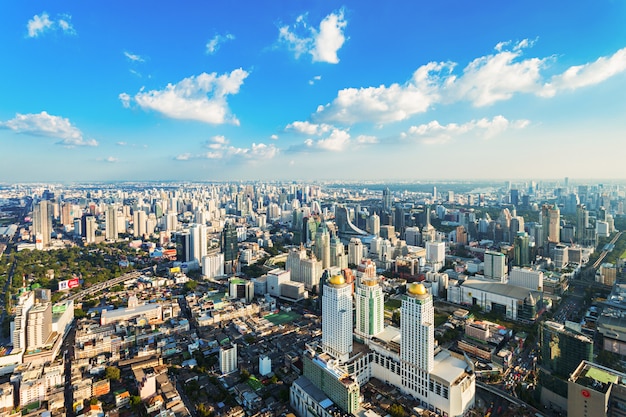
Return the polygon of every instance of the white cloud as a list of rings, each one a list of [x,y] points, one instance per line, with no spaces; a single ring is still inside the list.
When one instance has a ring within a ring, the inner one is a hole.
[[[373,136],[363,135],[361,135],[356,138],[356,142],[359,144],[375,144],[379,142],[377,137]]]
[[[58,15],[56,20],[50,18],[49,13],[43,12],[39,15],[34,15],[32,19],[27,22],[28,37],[33,38],[43,34],[47,32],[59,30],[65,34],[74,34],[76,33],[71,23],[71,16],[66,14]]]
[[[183,154],[179,154],[173,159],[181,161],[186,161],[190,159],[193,155],[190,153],[185,153]]]
[[[243,82],[250,73],[240,68],[233,71],[229,74],[224,74],[219,76],[215,73],[208,74],[204,73],[186,78],[175,84],[169,84],[162,90],[140,91],[133,98],[134,102],[142,108],[156,111],[168,117],[176,119],[193,120],[211,124],[218,124],[231,123],[239,126],[239,120],[231,114],[226,99],[228,95],[237,94]],[[130,96],[124,92],[118,96],[126,108],[130,103]]]
[[[306,15],[302,15],[297,18],[295,24],[291,26],[286,25],[279,28],[279,42],[285,44],[294,54],[297,59],[303,54],[310,54],[313,62],[323,62],[337,64],[339,60],[337,53],[343,45],[345,41],[344,31],[347,24],[343,9],[325,17],[320,23],[319,29],[309,26],[306,21]]]
[[[127,144],[128,143],[123,141],[119,141],[115,143],[119,146],[126,146]]]
[[[49,19],[49,15],[44,12],[40,15],[34,15],[33,19],[29,20],[27,24],[28,34],[29,37],[36,37],[43,33],[47,30],[51,29],[54,23]]]
[[[334,151],[341,151],[346,149],[350,144],[350,136],[348,132],[340,129],[336,129],[331,132],[331,134],[326,138],[316,141],[317,148],[318,147],[325,150]]]
[[[326,133],[332,130],[334,128],[330,125],[326,124],[317,124],[306,121],[296,121],[291,123],[286,126],[286,129],[292,129],[300,133],[308,135],[321,135]]]
[[[310,81],[309,79],[309,85],[314,85],[316,81],[317,81],[321,80],[322,76],[320,75],[316,75],[318,76],[314,76]]]
[[[274,144],[254,143],[248,148],[242,148],[229,145],[229,140],[222,135],[216,135],[209,139],[204,145],[211,150],[204,153],[196,155],[188,154],[181,154],[186,158],[182,159],[180,154],[176,159],[180,160],[197,159],[226,159],[239,158],[249,160],[271,159],[278,155],[279,150]]]
[[[388,86],[371,87],[358,89],[350,88],[340,90],[332,103],[318,107],[316,116],[321,119],[347,123],[354,123],[362,121],[368,121],[381,123],[405,120],[412,115],[425,112],[435,103],[440,101],[441,90],[440,83],[440,72],[449,73],[454,65],[450,63],[430,63],[417,69],[413,75],[412,79],[403,85],[395,84]]]
[[[83,133],[77,128],[70,123],[69,119],[57,116],[50,115],[43,110],[40,114],[16,114],[15,118],[4,122],[0,122],[0,127],[10,129],[17,133],[29,134],[31,135],[61,139],[58,144],[64,145],[68,147],[81,146],[97,146],[98,142],[93,139],[85,139]]]
[[[488,106],[500,101],[508,100],[517,94],[533,94],[545,97],[550,97],[561,91],[575,89],[600,83],[615,75],[626,71],[626,48],[620,50],[611,56],[599,58],[594,62],[572,67],[546,81],[542,73],[556,58],[523,57],[524,52],[534,44],[533,40],[525,39],[516,43],[502,41],[495,46],[495,53],[474,59],[462,69],[461,73],[455,72],[457,64],[453,62],[431,62],[418,68],[410,80],[402,84],[381,85],[377,87],[349,88],[340,90],[333,101],[325,105],[320,105],[312,117],[318,121],[352,124],[362,122],[385,123],[405,120],[414,115],[426,112],[439,103],[445,105],[466,101],[477,107]]]
[[[510,121],[499,114],[491,119],[484,118],[477,120],[473,120],[463,124],[452,123],[445,125],[441,125],[438,121],[434,120],[428,123],[410,127],[407,132],[402,132],[401,137],[418,139],[425,144],[438,144],[447,142],[453,138],[461,136],[471,132],[474,132],[485,139],[489,139],[498,135],[509,129],[521,129],[526,127],[531,123],[527,120],[522,120]]]
[[[277,140],[279,139],[278,135],[274,134],[273,133],[270,137],[271,140]]]
[[[596,61],[582,65],[576,66],[572,66],[563,73],[552,77],[549,82],[545,84],[540,94],[545,97],[552,97],[558,92],[565,90],[571,90],[601,83],[609,78],[626,70],[626,48],[622,48],[609,57],[600,57]]]
[[[211,39],[207,42],[206,47],[206,53],[211,55],[216,53],[219,49],[221,45],[225,42],[229,40],[234,40],[235,36],[229,33],[225,35],[221,35],[217,34]]]
[[[130,107],[130,102],[131,98],[129,94],[125,93],[120,93],[118,96],[118,97],[122,103],[123,107],[128,108]]]
[[[111,156],[107,156],[109,157],[105,158],[105,161],[111,163],[115,163],[119,161],[119,159],[115,157]]]
[[[132,62],[145,62],[145,59],[139,55],[126,51],[124,51],[124,54],[126,58]]]

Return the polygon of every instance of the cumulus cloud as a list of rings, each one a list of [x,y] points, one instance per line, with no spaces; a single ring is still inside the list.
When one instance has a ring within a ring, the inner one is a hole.
[[[209,74],[204,73],[186,78],[175,84],[169,84],[162,90],[139,91],[132,99],[138,106],[144,109],[156,111],[167,117],[177,119],[194,120],[215,125],[227,123],[239,125],[239,120],[231,114],[226,100],[228,95],[237,94],[241,86],[249,73],[240,68],[228,74],[218,75],[214,73]],[[122,93],[118,96],[124,107],[130,107],[131,97],[126,93]]]
[[[144,62],[145,60],[144,58],[139,55],[126,51],[124,51],[124,54],[127,59],[132,62]]]
[[[274,140],[278,140],[279,139],[278,135],[274,134],[273,133],[270,137],[270,139]]]
[[[252,143],[250,147],[246,148],[232,146],[227,138],[221,135],[217,135],[209,139],[205,144],[209,151],[199,154],[185,153],[177,155],[174,159],[184,161],[196,159],[237,159],[252,161],[271,159],[279,154],[279,150],[274,144]]]
[[[321,135],[326,133],[332,130],[333,126],[326,124],[317,124],[306,121],[296,121],[291,123],[286,126],[286,129],[294,130],[296,132],[308,135]]]
[[[572,90],[600,83],[626,70],[626,47],[607,57],[602,57],[591,63],[571,67],[562,73],[554,76],[547,81],[542,72],[557,59],[553,57],[540,58],[536,57],[524,58],[524,52],[533,46],[534,41],[526,39],[519,42],[501,42],[496,45],[494,53],[474,59],[461,70],[457,71],[458,64],[453,62],[430,62],[418,68],[407,82],[360,88],[348,88],[340,90],[332,102],[319,106],[313,116],[316,121],[351,124],[361,122],[387,123],[405,120],[414,115],[426,112],[439,103],[445,105],[460,102],[468,102],[477,107],[488,106],[500,101],[508,100],[517,94],[532,94],[543,97],[550,97],[563,90]]]
[[[216,53],[224,42],[235,39],[235,36],[229,33],[225,35],[221,35],[217,34],[211,39],[207,42],[206,47],[206,53],[212,55]]]
[[[292,26],[284,25],[279,28],[279,35],[278,42],[287,46],[294,54],[297,59],[304,54],[310,54],[313,62],[323,62],[335,64],[339,62],[337,54],[345,42],[345,38],[344,31],[347,24],[344,14],[344,9],[337,12],[329,14],[320,22],[319,29],[308,25],[306,19],[307,15],[300,15]]]
[[[111,156],[107,156],[109,157],[105,158],[105,161],[109,163],[115,163],[119,161],[119,159],[115,157]]]
[[[563,73],[552,77],[549,82],[545,84],[540,94],[545,97],[552,97],[558,92],[565,90],[572,90],[593,85],[598,84],[626,70],[626,48],[622,48],[609,57],[601,57],[591,63],[570,67]]]
[[[48,13],[43,12],[39,15],[34,15],[27,23],[28,38],[34,38],[44,34],[45,33],[59,31],[65,34],[74,34],[76,33],[71,22],[71,16],[66,14],[58,15],[56,19],[51,19]]]
[[[374,136],[365,135],[361,135],[356,138],[356,142],[359,144],[374,144],[378,143],[378,138]]]
[[[474,132],[485,139],[489,139],[498,135],[509,129],[522,129],[528,126],[530,122],[527,120],[520,120],[510,121],[501,115],[494,117],[490,120],[486,118],[476,120],[472,120],[463,124],[452,123],[444,125],[435,120],[428,123],[410,127],[407,131],[402,133],[400,137],[417,139],[426,144],[438,144],[447,142],[453,138],[472,132]]]
[[[123,141],[119,141],[115,143],[119,146],[126,146],[127,144],[128,143]]]
[[[68,147],[81,146],[97,146],[98,142],[93,139],[85,139],[84,135],[79,129],[72,125],[69,119],[57,116],[51,115],[44,111],[38,114],[16,114],[15,118],[4,122],[0,122],[0,127],[12,130],[17,133],[34,135],[35,136],[47,137],[61,139],[57,143]]]

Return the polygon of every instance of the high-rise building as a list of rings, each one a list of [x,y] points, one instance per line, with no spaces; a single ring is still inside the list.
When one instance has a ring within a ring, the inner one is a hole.
[[[213,254],[204,256],[202,259],[202,273],[205,278],[213,278],[225,275],[224,274],[224,253],[215,253]]]
[[[426,260],[431,263],[443,263],[445,260],[445,242],[426,242]]]
[[[235,261],[238,257],[238,247],[237,230],[235,225],[231,222],[227,222],[224,227],[222,234],[222,251],[224,254],[224,258],[225,262]]]
[[[368,278],[360,281],[355,293],[356,317],[356,323],[355,332],[358,336],[366,338],[372,337],[384,330],[384,297],[382,289],[377,278]]]
[[[73,224],[74,217],[73,216],[72,209],[72,205],[71,203],[67,201],[62,204],[61,211],[61,222],[64,226],[68,226]]]
[[[567,399],[567,417],[596,417],[623,416],[626,408],[626,374],[614,370],[585,360],[580,363],[568,380]]]
[[[351,285],[347,284],[343,276],[339,275],[335,275],[328,280],[324,287],[322,298],[322,350],[343,363],[347,361],[353,348],[352,338],[353,324],[352,301],[352,289]]]
[[[484,255],[484,274],[486,278],[495,280],[500,282],[504,282],[506,275],[507,271],[506,264],[506,258],[503,253],[490,251],[486,251]]]
[[[83,216],[83,218],[85,221],[85,227],[84,232],[85,242],[88,244],[95,243],[96,239],[96,234],[97,226],[96,217],[91,215]]]
[[[576,241],[579,243],[583,243],[585,239],[585,231],[589,226],[589,213],[584,205],[578,205],[576,208],[576,230],[575,228]]]
[[[322,227],[318,229],[315,235],[314,252],[317,259],[321,260],[323,269],[325,269],[331,266],[330,245],[330,235],[327,228],[325,223],[322,223]]]
[[[35,204],[33,211],[32,224],[33,222],[33,233],[36,243],[40,243],[44,247],[49,246],[52,229],[51,208],[50,203],[46,199]],[[41,238],[41,243],[36,241]]]
[[[237,344],[228,344],[220,347],[219,356],[219,365],[221,373],[225,375],[234,372],[237,368]]]
[[[514,243],[514,266],[524,266],[530,264],[530,256],[529,237],[526,232],[518,232],[515,238]]]
[[[133,226],[134,236],[138,237],[142,237],[146,234],[147,218],[145,211],[141,210],[136,210],[133,214]]]
[[[345,248],[339,237],[335,235],[330,240],[330,266],[335,266],[343,269],[348,267],[348,257],[345,252]]]
[[[195,224],[190,228],[191,248],[192,248],[191,253],[190,261],[196,261],[199,265],[203,257],[206,256],[208,243],[207,242],[207,226],[203,224]]]
[[[367,219],[366,224],[366,231],[371,234],[377,236],[380,234],[380,217],[375,213],[374,213]]]
[[[33,350],[43,348],[47,343],[52,331],[52,305],[49,303],[34,305],[28,312],[27,329],[27,350]]]
[[[560,243],[560,211],[556,204],[548,210],[549,221],[548,224],[548,241],[551,243]]]
[[[550,372],[563,377],[567,377],[576,370],[581,361],[585,360],[589,361],[593,360],[593,340],[587,336],[573,329],[568,328],[564,325],[553,321],[544,321],[540,327],[540,336],[541,358],[542,367],[547,368]]]
[[[360,239],[356,238],[352,238],[349,243],[348,248],[348,263],[352,265],[359,265],[363,256],[363,245]]]
[[[108,205],[105,214],[105,236],[107,240],[116,240],[118,237],[117,211],[117,207],[114,205]]]
[[[382,201],[383,211],[387,212],[391,212],[392,204],[392,196],[390,191],[388,187],[387,187],[383,190],[383,194]]]

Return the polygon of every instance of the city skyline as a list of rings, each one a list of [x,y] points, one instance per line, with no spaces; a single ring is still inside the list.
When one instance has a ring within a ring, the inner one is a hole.
[[[382,4],[371,2],[243,2],[211,5],[194,1],[182,10],[166,2],[139,4],[83,4],[71,0],[53,3],[11,3],[0,17],[0,51],[7,61],[0,69],[0,139],[3,151],[0,179],[7,182],[168,180],[199,181],[302,179],[362,180],[535,178],[624,179],[619,165],[621,132],[626,128],[626,26],[626,4],[618,2],[527,2],[523,8],[491,1],[474,8],[461,1]]]

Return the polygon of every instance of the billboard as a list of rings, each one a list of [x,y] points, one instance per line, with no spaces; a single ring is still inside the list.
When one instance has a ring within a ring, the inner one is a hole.
[[[80,282],[79,278],[73,278],[69,280],[58,281],[58,290],[61,291],[69,290],[80,286]]]

